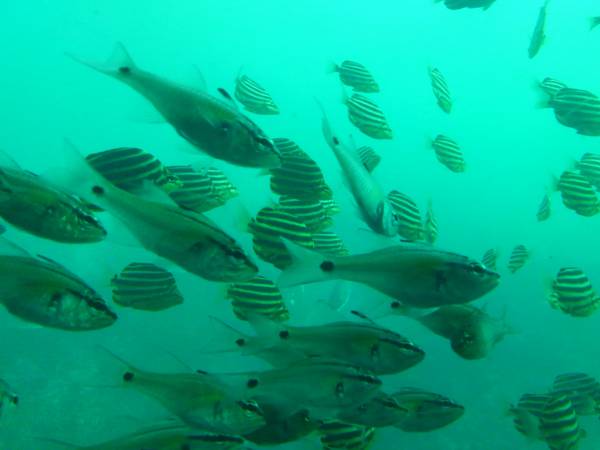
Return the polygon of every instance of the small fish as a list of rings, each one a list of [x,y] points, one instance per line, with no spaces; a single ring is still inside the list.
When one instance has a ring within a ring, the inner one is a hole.
[[[213,167],[208,167],[205,171],[206,175],[210,178],[215,193],[217,197],[221,199],[225,202],[232,198],[237,197],[239,194],[238,190],[220,169]]]
[[[402,421],[394,426],[406,432],[421,432],[432,431],[446,426],[454,422],[463,416],[465,409],[463,406],[442,395],[426,391],[420,389],[407,387],[395,393],[390,396],[402,407],[408,410],[408,415]]]
[[[549,219],[551,215],[551,202],[549,194],[545,193],[539,206],[536,216],[537,220],[541,222]]]
[[[329,71],[332,72],[338,72],[342,83],[347,86],[352,87],[355,92],[372,93],[379,92],[379,87],[370,72],[361,64],[357,62],[346,60],[339,65],[333,64]]]
[[[544,411],[545,406],[553,397],[549,394],[532,394],[526,393],[521,396],[518,403],[517,407],[525,410],[537,417],[541,417]]]
[[[366,253],[341,257],[325,257],[289,242],[285,243],[293,256],[293,264],[284,271],[280,277],[279,283],[281,287],[338,279],[362,283],[409,306],[420,308],[428,308],[450,304],[456,304],[470,302],[484,295],[495,288],[499,281],[499,275],[487,269],[480,263],[465,256],[434,248],[427,244],[404,243]]]
[[[423,226],[424,235],[425,241],[433,245],[437,239],[439,233],[437,220],[434,214],[431,199],[428,203],[428,206]]]
[[[5,412],[9,407],[16,407],[19,402],[19,398],[17,394],[13,391],[6,381],[0,379],[0,420]]]
[[[323,423],[318,430],[323,450],[345,449],[348,450],[367,450],[371,445],[375,437],[376,429],[373,427],[369,427],[336,421],[329,420]]]
[[[280,165],[279,155],[273,143],[259,127],[239,110],[230,96],[225,90],[219,88],[220,99],[197,89],[190,89],[143,70],[137,66],[123,45],[119,43],[115,47],[112,55],[105,64],[92,64],[73,57],[77,61],[118,80],[129,86],[149,101],[179,135],[200,150],[215,158],[237,165],[245,167],[272,168]]]
[[[539,88],[546,94],[551,98],[553,97],[564,88],[568,88],[566,84],[558,80],[548,77],[546,77],[538,84]]]
[[[113,301],[119,305],[141,310],[154,311],[164,310],[182,303],[184,299],[177,286],[174,277],[169,271],[150,263],[134,263],[129,264],[117,275],[111,280]]]
[[[397,425],[408,418],[414,412],[403,406],[392,396],[383,392],[379,392],[376,396],[369,400],[368,402],[353,408],[342,411],[338,414],[337,419],[349,423],[377,428]]]
[[[596,215],[600,210],[600,202],[594,188],[591,184],[584,176],[572,171],[564,171],[561,175],[556,185],[556,189],[560,192],[565,207],[584,217],[590,217]]]
[[[119,188],[132,193],[142,190],[148,182],[153,183],[168,192],[180,186],[181,182],[153,155],[139,148],[129,147],[123,147],[90,154],[86,158],[87,162],[106,179]]]
[[[515,246],[511,254],[508,264],[508,270],[513,274],[522,268],[528,260],[530,256],[529,252],[525,246],[520,244],[520,245]]]
[[[371,173],[378,166],[381,161],[381,156],[375,152],[374,148],[367,146],[362,146],[356,150],[359,158],[362,163],[367,171]]]
[[[274,144],[279,153],[283,156],[304,156],[308,157],[308,155],[302,150],[298,144],[291,140],[287,138],[274,138],[273,141]]]
[[[594,313],[600,306],[600,298],[594,290],[589,279],[581,269],[572,267],[566,267],[560,269],[552,285],[551,293],[549,299],[551,306],[575,317],[587,317]]]
[[[181,181],[181,186],[169,192],[170,198],[180,207],[187,210],[203,213],[224,205],[228,200],[219,196],[211,178],[205,173],[197,171],[191,166],[181,165],[183,166],[168,166],[167,169]]]
[[[590,18],[589,22],[590,24],[590,31],[596,28],[600,23],[600,16],[597,16]]]
[[[576,165],[577,168],[582,176],[583,176],[588,180],[590,184],[596,188],[596,190],[600,190],[600,154],[590,153],[589,152],[584,154]]]
[[[566,87],[557,92],[548,102],[548,106],[553,108],[555,116],[558,122],[565,126],[576,130],[578,134],[589,136],[600,136],[600,98],[591,92],[583,90]]]
[[[289,319],[289,313],[284,301],[283,295],[277,286],[273,282],[266,278],[260,275],[246,282],[232,284],[228,286],[227,293],[227,298],[231,299],[234,313],[240,320],[248,320],[249,316],[259,315],[264,316],[274,321],[285,321]]]
[[[569,373],[561,374],[555,377],[551,391],[552,394],[563,394],[567,396],[572,403],[573,407],[578,415],[594,415],[600,413],[600,382],[596,379],[584,373],[573,372]]]
[[[549,0],[545,0],[545,2],[540,9],[536,24],[533,32],[528,50],[528,54],[530,59],[534,58],[538,53],[544,43],[546,39],[545,28],[546,25],[547,11]]]
[[[449,114],[452,108],[452,101],[447,83],[444,77],[440,71],[436,68],[429,68],[429,76],[430,76],[433,93],[437,101],[438,106],[445,112]]]
[[[280,196],[278,207],[281,210],[294,216],[306,225],[311,232],[319,232],[331,227],[333,225],[333,221],[329,213],[320,201],[316,200],[297,199],[289,196]]]
[[[242,104],[247,111],[257,114],[266,115],[275,115],[279,114],[279,109],[267,91],[259,84],[245,75],[239,75],[236,80],[236,84],[234,94],[235,98]]]
[[[492,249],[487,250],[484,254],[482,258],[482,262],[485,267],[491,270],[496,271],[497,269],[497,262],[498,254],[497,250],[492,248]]]
[[[347,256],[349,252],[341,238],[335,232],[322,231],[324,232],[313,233],[313,240],[315,245],[314,250],[322,255],[335,256]]]
[[[351,123],[363,133],[368,136],[375,139],[393,139],[393,133],[389,125],[385,116],[377,104],[363,95],[354,93],[351,97],[343,99],[348,109],[348,117]]]
[[[319,427],[319,423],[311,419],[309,411],[305,410],[298,411],[287,417],[281,416],[276,408],[270,408],[268,403],[264,402],[260,405],[265,414],[266,425],[258,430],[244,436],[244,438],[253,443],[261,446],[276,445],[297,441],[311,434]]]
[[[448,9],[455,10],[466,8],[481,8],[486,11],[496,0],[434,0],[437,2],[445,1],[443,2]]]
[[[413,241],[418,241],[424,238],[424,230],[422,225],[420,212],[416,203],[407,195],[395,190],[391,190],[388,195],[388,199],[393,209],[397,219],[398,225],[398,234],[404,238]]]
[[[584,434],[583,430],[580,428],[577,416],[570,400],[564,395],[553,395],[550,400],[546,403],[540,418],[540,426],[541,436],[552,450],[560,450],[575,449],[579,448],[579,443]]]
[[[460,173],[465,171],[465,163],[462,151],[457,143],[452,139],[446,136],[439,134],[432,142],[432,146],[436,154],[438,161],[453,172]]]
[[[340,213],[341,209],[337,203],[334,199],[321,199],[320,202],[323,206],[328,215],[333,216]]]

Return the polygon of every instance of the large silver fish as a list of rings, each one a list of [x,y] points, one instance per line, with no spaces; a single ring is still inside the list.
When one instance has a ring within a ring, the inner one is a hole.
[[[279,155],[273,143],[257,125],[238,110],[229,94],[221,88],[219,91],[223,98],[219,99],[199,90],[194,90],[175,83],[141,69],[136,65],[123,45],[119,43],[115,48],[113,54],[105,64],[92,64],[74,57],[74,59],[99,71],[115,78],[131,87],[148,100],[177,132],[181,136],[189,142],[212,157],[245,167],[275,168],[280,165]]]
[[[546,38],[545,29],[547,13],[547,7],[550,0],[546,0],[544,4],[540,9],[535,28],[531,38],[531,41],[529,46],[528,53],[530,59],[534,58],[538,53],[544,43]]]

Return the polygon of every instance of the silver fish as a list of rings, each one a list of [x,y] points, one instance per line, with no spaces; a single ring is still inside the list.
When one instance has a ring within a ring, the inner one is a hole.
[[[545,29],[547,13],[547,7],[550,0],[546,0],[544,4],[540,9],[536,24],[532,35],[531,40],[528,51],[529,58],[531,59],[535,57],[538,53],[545,41],[546,37],[545,33]]]

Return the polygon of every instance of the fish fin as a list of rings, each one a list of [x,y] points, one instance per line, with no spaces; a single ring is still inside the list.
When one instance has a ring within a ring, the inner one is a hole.
[[[237,110],[239,110],[239,108],[237,104],[233,98],[226,89],[225,89],[221,87],[217,89],[217,90],[222,97],[233,107]]]
[[[0,255],[25,257],[34,258],[31,254],[23,248],[7,239],[3,237],[0,237]]]
[[[351,314],[354,316],[359,318],[373,325],[377,325],[377,323],[372,319],[364,313],[360,312],[362,311],[355,310],[351,310],[350,313]]]
[[[78,445],[71,443],[51,438],[39,437],[35,437],[34,440],[39,442],[43,442],[48,444],[52,444],[55,446],[59,446],[64,449],[85,449],[85,446]]]
[[[326,264],[333,270],[335,267],[335,258],[329,258],[300,246],[288,240],[281,238],[289,253],[292,259],[292,264],[283,271],[279,276],[278,285],[283,288],[295,286],[306,283],[324,281],[331,278],[328,273],[320,267]]]
[[[223,353],[238,352],[245,356],[257,352],[255,338],[233,327],[215,316],[209,316],[213,332],[209,344],[210,350],[203,352],[209,354],[218,354]]]
[[[202,72],[198,66],[197,65],[193,65],[193,70],[194,68],[196,79],[197,77],[198,85],[198,89],[202,92],[207,92],[208,89],[206,80]]]
[[[237,198],[232,201],[230,207],[234,210],[232,211],[233,221],[233,225],[239,232],[244,233],[248,233],[250,225],[253,221],[253,218],[249,211],[243,202],[238,198]]]
[[[337,72],[339,72],[339,65],[333,61],[331,61],[327,63],[326,68],[326,74],[331,74]]]
[[[551,176],[550,181],[548,185],[548,190],[549,188],[550,192],[555,192],[559,191],[559,183],[560,179],[555,174],[551,174]]]
[[[72,54],[68,53],[66,55],[77,62],[92,68],[102,73],[118,77],[123,77],[128,75],[137,68],[133,60],[125,47],[122,43],[118,42],[115,46],[111,55],[104,63],[93,63],[80,58]]]
[[[590,31],[597,27],[600,23],[600,17],[591,17],[589,20],[589,29]]]

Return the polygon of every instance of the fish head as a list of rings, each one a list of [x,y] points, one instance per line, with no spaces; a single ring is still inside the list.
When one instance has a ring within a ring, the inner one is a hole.
[[[250,166],[259,167],[267,169],[277,168],[281,166],[281,155],[273,140],[266,135],[258,125],[245,116],[240,116],[237,121],[227,125],[224,129],[226,134],[230,135],[232,141],[243,149],[249,156],[251,160]]]
[[[45,315],[50,318],[53,325],[59,328],[74,330],[88,330],[104,328],[113,324],[117,320],[117,315],[112,311],[108,307],[102,298],[93,290],[85,286],[78,287],[73,285],[64,287],[58,287],[48,290],[44,294]]]
[[[225,432],[240,435],[250,433],[266,425],[264,413],[261,407],[256,401],[251,399],[235,401],[227,400],[216,403],[213,409],[214,414],[219,427]]]
[[[500,276],[497,272],[488,269],[478,261],[465,257],[450,260],[445,262],[436,273],[436,290],[441,291],[448,300],[447,304],[458,303],[465,303],[478,299],[492,290],[498,285]]]
[[[258,272],[258,268],[250,259],[243,249],[233,242],[228,244],[218,243],[209,246],[203,245],[195,247],[201,250],[201,257],[194,258],[196,267],[192,267],[192,270],[196,269],[205,278],[214,281],[222,281],[226,282],[241,281],[246,281],[254,277]]]
[[[43,220],[47,220],[47,228],[56,230],[59,235],[63,235],[66,240],[70,242],[81,243],[101,242],[107,236],[107,232],[98,219],[83,205],[73,204],[65,202],[57,202],[56,204],[47,206]]]
[[[376,216],[377,224],[378,224],[383,234],[390,237],[394,236],[398,234],[398,230],[399,220],[392,207],[387,201],[382,201],[377,205]]]

